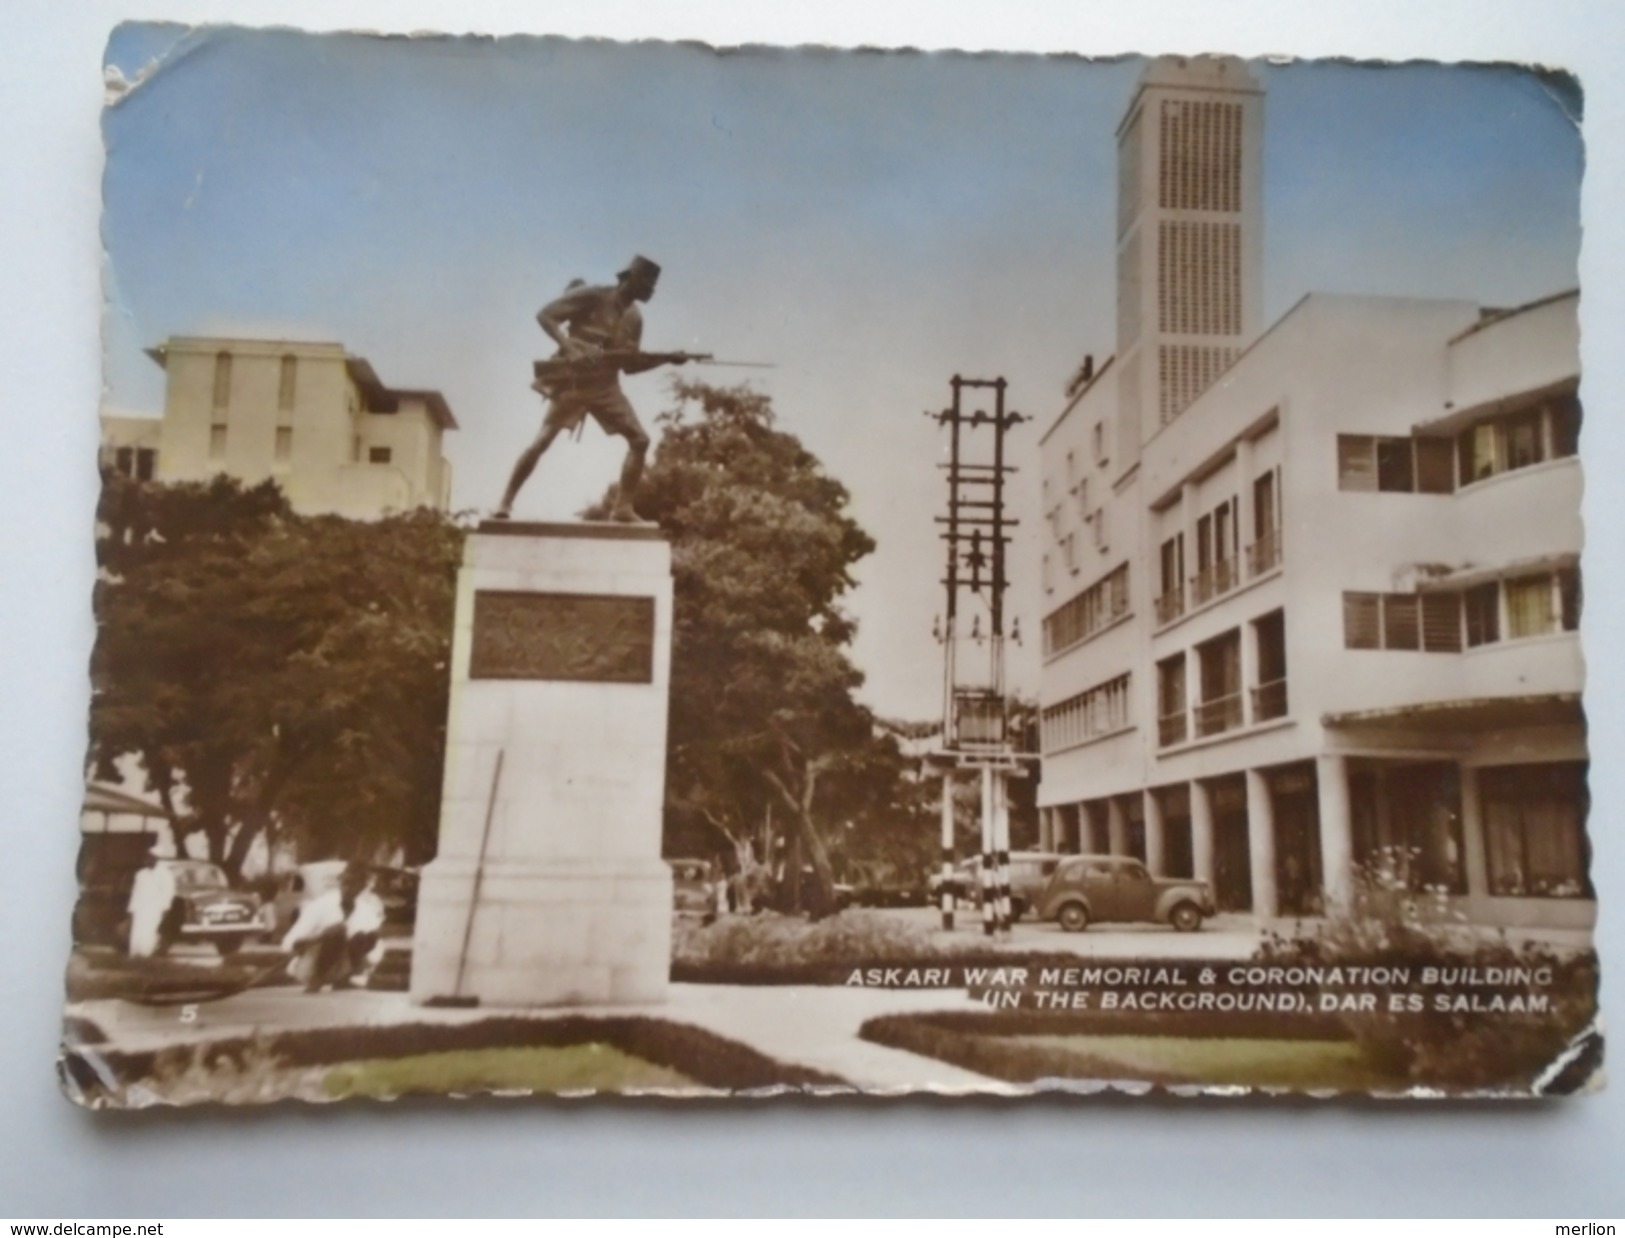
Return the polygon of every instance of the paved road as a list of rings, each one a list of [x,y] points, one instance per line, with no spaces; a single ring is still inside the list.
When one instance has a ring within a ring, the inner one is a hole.
[[[999,949],[1015,951],[1036,950],[1072,953],[1087,958],[1215,959],[1245,959],[1259,946],[1263,934],[1248,915],[1220,914],[1194,933],[1179,933],[1167,926],[1152,924],[1095,925],[1080,933],[1065,933],[1056,923],[1025,920],[1016,923],[1008,940],[997,943]],[[937,908],[900,908],[879,913],[940,933],[941,914]],[[951,939],[968,943],[984,938],[978,910],[971,908],[959,910]]]
[[[1062,951],[1089,958],[1138,959],[1244,959],[1250,957],[1268,934],[1289,938],[1312,933],[1319,922],[1281,918],[1260,926],[1249,913],[1219,913],[1194,933],[1180,933],[1167,926],[1152,924],[1096,924],[1079,933],[1066,933],[1057,924],[1028,919],[1017,922],[1007,943],[1000,944],[1000,949]],[[1454,931],[1477,935],[1487,942],[1504,941],[1516,948],[1534,944],[1571,953],[1593,948],[1593,932],[1582,929],[1474,927],[1462,925]],[[915,907],[880,911],[940,934],[940,911],[933,907]],[[951,938],[969,942],[983,935],[978,909],[961,908]]]

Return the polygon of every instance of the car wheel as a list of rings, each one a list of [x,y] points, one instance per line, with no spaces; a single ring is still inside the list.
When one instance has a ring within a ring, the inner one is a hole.
[[[1061,908],[1057,915],[1057,921],[1063,930],[1069,932],[1080,932],[1087,928],[1089,921],[1089,915],[1085,907],[1078,903],[1068,903]]]
[[[215,948],[220,957],[227,958],[236,954],[243,944],[243,939],[238,937],[231,937],[227,938],[217,938],[214,942]]]
[[[1183,932],[1195,932],[1201,927],[1202,917],[1200,910],[1190,903],[1182,903],[1171,910],[1170,917],[1170,922],[1176,931]]]

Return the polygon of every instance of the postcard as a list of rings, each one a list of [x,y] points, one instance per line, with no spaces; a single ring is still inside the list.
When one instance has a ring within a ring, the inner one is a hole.
[[[1037,1094],[1046,1091],[1404,1097],[1560,1097],[1602,1086],[1581,647],[1583,434],[1578,331],[1582,83],[1553,68],[1126,55],[1116,58],[349,34],[135,23],[113,32],[104,63],[104,382],[90,734],[59,1078],[70,1099],[93,1108],[435,1095]]]

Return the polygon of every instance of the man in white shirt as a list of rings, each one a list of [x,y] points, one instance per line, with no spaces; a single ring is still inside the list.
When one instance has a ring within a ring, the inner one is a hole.
[[[282,942],[282,949],[294,955],[289,971],[304,983],[306,993],[314,993],[329,984],[336,990],[351,987],[353,977],[368,963],[368,956],[378,949],[378,934],[383,922],[383,904],[372,890],[372,878],[362,866],[353,864],[346,868],[338,886],[306,902]]]

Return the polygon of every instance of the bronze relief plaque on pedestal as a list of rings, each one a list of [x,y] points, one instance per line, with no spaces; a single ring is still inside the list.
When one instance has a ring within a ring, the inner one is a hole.
[[[641,596],[484,591],[475,593],[473,635],[469,675],[473,679],[527,679],[580,682],[651,683],[653,678],[654,598]]]

